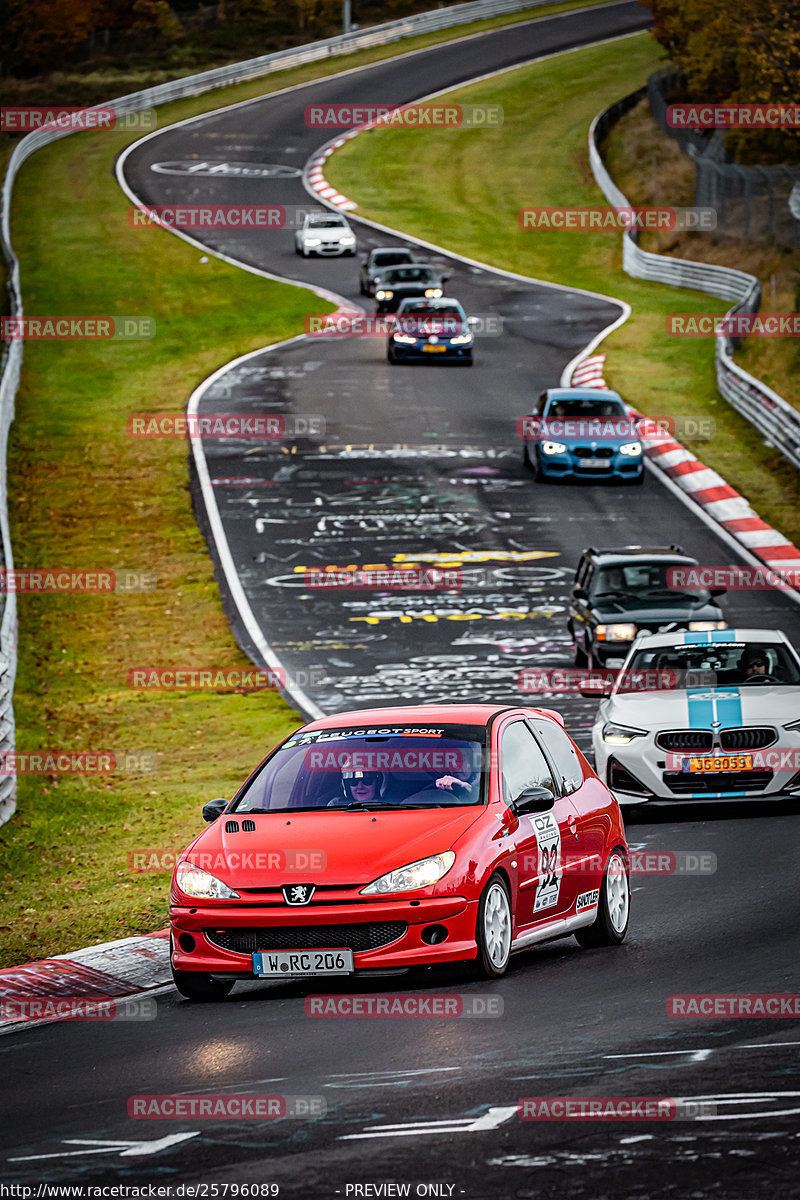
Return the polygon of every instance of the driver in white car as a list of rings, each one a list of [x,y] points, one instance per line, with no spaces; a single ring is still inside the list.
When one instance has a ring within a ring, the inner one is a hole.
[[[769,674],[769,666],[765,652],[760,647],[748,647],[743,652],[738,663],[744,682],[757,677],[762,677]]]

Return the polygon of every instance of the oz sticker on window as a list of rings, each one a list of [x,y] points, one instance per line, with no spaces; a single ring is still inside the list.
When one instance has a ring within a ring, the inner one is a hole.
[[[558,901],[562,874],[561,849],[561,837],[558,824],[552,812],[531,817],[537,842],[539,879],[533,910],[536,913],[556,905]]]

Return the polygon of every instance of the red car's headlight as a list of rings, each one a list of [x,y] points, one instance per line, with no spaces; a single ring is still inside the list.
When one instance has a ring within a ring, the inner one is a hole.
[[[232,898],[240,898],[239,894],[222,881],[188,861],[182,861],[177,865],[175,877],[177,885],[184,894],[193,897],[209,899]]]
[[[362,889],[360,894],[366,895],[390,893],[413,890],[432,885],[440,880],[452,866],[455,860],[455,854],[452,850],[441,853],[391,871],[380,877]]]

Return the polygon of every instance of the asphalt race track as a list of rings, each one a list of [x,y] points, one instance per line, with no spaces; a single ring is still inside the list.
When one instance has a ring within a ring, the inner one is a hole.
[[[362,1190],[367,1185],[410,1185],[410,1194],[463,1197],[690,1197],[731,1200],[796,1196],[800,1026],[788,1019],[679,1020],[667,1015],[668,997],[681,993],[792,992],[799,918],[795,815],[783,805],[647,812],[628,829],[633,850],[716,854],[714,874],[635,875],[631,930],[619,949],[582,951],[571,938],[516,957],[506,978],[487,984],[455,969],[324,986],[241,983],[222,1005],[196,1005],[163,988],[154,1022],[43,1025],[0,1040],[0,1057],[15,1100],[3,1126],[3,1177],[10,1183],[278,1184],[281,1195],[306,1200],[401,1193]],[[287,693],[311,712],[446,698],[520,702],[520,668],[570,663],[564,615],[571,574],[584,546],[677,541],[703,563],[735,563],[734,551],[651,474],[642,488],[537,485],[523,466],[516,424],[540,389],[557,384],[566,364],[621,312],[613,300],[503,276],[443,255],[452,276],[447,289],[472,313],[502,316],[503,336],[478,339],[474,368],[389,367],[382,339],[296,340],[221,370],[199,396],[199,411],[325,417],[325,435],[280,442],[205,439],[203,451],[227,546],[258,632],[243,621],[213,538],[210,547],[237,637],[260,666],[265,643],[287,672]],[[311,204],[299,173],[327,136],[304,126],[303,108],[313,102],[403,102],[537,56],[644,27],[648,13],[628,2],[497,31],[232,108],[145,138],[125,159],[125,184],[144,202]],[[208,246],[255,269],[309,284],[371,310],[358,293],[357,265],[367,248],[396,241],[354,220],[360,239],[358,260],[296,258],[290,232],[208,235]],[[488,997],[503,1011],[498,1018],[324,1021],[306,1014],[304,999],[321,991]],[[130,1120],[128,1097],[169,1093],[299,1095],[326,1115],[249,1121]],[[518,1119],[519,1098],[562,1095],[665,1096],[717,1106],[701,1120],[547,1123]],[[315,592],[298,585],[297,567],[408,562],[462,565],[465,587],[445,594]],[[778,593],[737,593],[723,600],[730,622],[780,628],[800,644],[800,609]],[[162,173],[153,165],[208,161],[278,165],[297,173],[264,179]],[[562,710],[578,743],[587,748],[593,700],[542,700]],[[209,534],[208,509],[196,478],[198,517]]]
[[[607,298],[510,278],[437,253],[450,277],[446,290],[460,299],[468,313],[502,319],[502,336],[477,337],[475,367],[388,365],[383,338],[300,339],[233,364],[201,391],[198,413],[279,414],[288,420],[324,417],[325,435],[287,440],[204,439],[212,496],[197,507],[217,506],[236,572],[260,631],[286,671],[287,691],[310,714],[402,701],[484,699],[516,703],[520,668],[570,662],[565,620],[568,589],[580,552],[588,545],[652,544],[656,529],[665,544],[675,540],[704,563],[731,562],[731,551],[653,477],[637,490],[622,486],[538,486],[523,466],[517,422],[543,388],[558,384],[563,368],[592,337],[620,317],[621,307]],[[434,49],[185,123],[139,142],[124,160],[124,178],[132,193],[147,204],[251,203],[314,207],[298,173],[329,134],[305,127],[303,110],[310,104],[406,102],[449,85],[576,44],[643,27],[647,16],[633,3],[535,22]],[[358,264],[368,248],[398,241],[357,221],[359,258],[305,259],[295,255],[291,231],[203,233],[209,247],[249,266],[335,293],[350,307],[374,308],[358,291]],[[297,575],[302,568],[410,562],[454,566],[463,572],[463,587],[446,593],[311,591]],[[800,637],[800,609],[785,599],[736,593],[727,605],[733,622],[776,626]],[[298,172],[293,178],[254,179],[163,173],[208,161],[267,164]],[[594,704],[572,699],[568,708],[572,732],[580,738]],[[238,611],[228,607],[241,644],[263,665]]]

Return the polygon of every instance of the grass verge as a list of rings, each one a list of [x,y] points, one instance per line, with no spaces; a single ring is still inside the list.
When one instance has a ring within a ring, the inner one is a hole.
[[[621,271],[621,236],[603,233],[521,231],[516,220],[519,209],[529,206],[585,206],[605,203],[588,165],[587,134],[591,119],[604,107],[641,85],[660,62],[661,51],[646,33],[621,42],[582,49],[511,71],[449,95],[464,102],[502,104],[505,116],[502,128],[481,131],[445,130],[424,141],[405,129],[374,130],[347,143],[325,164],[329,182],[359,204],[358,214],[488,263],[542,279],[612,294],[632,305],[633,317],[606,340],[606,380],[639,408],[652,417],[713,418],[718,431],[711,441],[682,440],[749,499],[761,516],[794,540],[800,538],[800,483],[796,472],[777,452],[766,447],[751,426],[722,400],[715,387],[712,340],[667,337],[666,318],[672,312],[722,312],[729,306],[701,293],[633,280]],[[672,201],[661,192],[661,203]]]
[[[163,230],[131,230],[126,223],[127,200],[114,181],[113,159],[136,134],[84,133],[43,148],[23,165],[15,186],[11,237],[21,263],[25,311],[31,313],[149,315],[157,321],[157,336],[151,343],[28,343],[8,454],[12,535],[16,565],[154,571],[158,585],[151,593],[96,596],[19,596],[20,657],[15,699],[18,748],[153,752],[158,766],[154,773],[98,776],[20,776],[17,814],[0,829],[0,868],[5,900],[0,936],[0,967],[65,952],[92,942],[161,928],[167,917],[167,874],[132,874],[128,857],[144,849],[178,849],[198,832],[200,804],[215,795],[230,795],[262,754],[301,720],[276,694],[136,693],[127,687],[127,671],[136,665],[248,668],[225,619],[207,551],[191,513],[186,444],[175,440],[133,442],[124,431],[130,412],[181,412],[193,387],[214,369],[240,354],[299,332],[305,314],[321,308],[313,293],[253,276],[209,258]],[[585,6],[575,2],[555,4],[306,66],[158,108],[159,128],[194,115],[488,28]],[[108,75],[81,78],[82,91],[48,98],[82,105],[159,81],[151,75]],[[0,142],[0,162],[7,160],[12,138]]]

